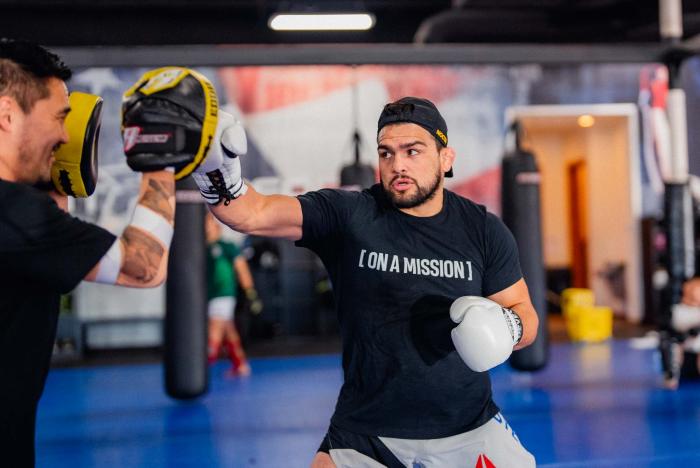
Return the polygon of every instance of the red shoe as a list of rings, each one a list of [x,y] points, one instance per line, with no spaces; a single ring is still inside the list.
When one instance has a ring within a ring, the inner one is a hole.
[[[251,373],[251,367],[246,363],[244,363],[237,368],[232,366],[226,373],[226,377],[248,377]]]
[[[237,370],[238,375],[244,377],[248,377],[251,373],[251,369],[248,363],[246,362],[241,365]]]

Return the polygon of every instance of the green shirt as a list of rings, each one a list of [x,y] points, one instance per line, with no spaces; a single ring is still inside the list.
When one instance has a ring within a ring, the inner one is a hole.
[[[233,264],[234,259],[240,255],[240,251],[236,245],[226,241],[220,240],[207,245],[207,279],[208,299],[219,297],[236,297],[237,289],[236,273]]]

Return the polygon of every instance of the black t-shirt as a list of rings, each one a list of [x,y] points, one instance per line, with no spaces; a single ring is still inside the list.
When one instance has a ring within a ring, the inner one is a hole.
[[[403,213],[390,205],[379,184],[361,192],[324,189],[299,196],[303,214],[303,235],[296,245],[310,248],[320,256],[331,277],[342,337],[344,380],[332,420],[338,427],[361,434],[414,439],[442,438],[467,431],[486,423],[499,410],[492,400],[489,373],[473,373],[461,360],[451,341],[450,332],[454,325],[449,316],[449,306],[458,297],[466,295],[488,296],[511,286],[521,278],[516,244],[511,234],[500,220],[483,207],[445,190],[442,212],[430,217],[416,217]]]
[[[62,211],[46,193],[25,185],[0,180],[0,282],[2,289],[0,296],[0,453],[5,461],[12,460],[11,466],[32,466],[34,462],[34,432],[37,404],[42,393],[49,367],[56,331],[60,294],[70,292],[99,261],[115,240],[115,236],[100,227],[81,221]]]

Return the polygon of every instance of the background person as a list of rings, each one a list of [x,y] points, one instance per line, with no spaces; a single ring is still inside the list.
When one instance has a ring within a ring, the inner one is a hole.
[[[207,276],[209,331],[209,364],[215,362],[219,355],[221,345],[225,346],[232,365],[229,373],[233,375],[248,376],[251,372],[234,320],[237,298],[241,295],[237,285],[240,284],[246,299],[251,301],[251,312],[257,314],[261,312],[262,306],[254,286],[253,278],[246,260],[234,243],[223,240],[221,236],[221,225],[209,212],[205,219],[205,226],[207,245]]]
[[[681,303],[672,307],[671,326],[674,332],[678,333],[678,337],[670,343],[670,354],[671,374],[664,379],[664,387],[676,390],[681,380],[693,380],[700,379],[700,278],[696,277],[686,281],[683,285]]]

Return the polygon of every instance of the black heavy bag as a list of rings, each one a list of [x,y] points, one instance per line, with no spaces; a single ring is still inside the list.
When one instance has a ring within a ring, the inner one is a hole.
[[[528,286],[531,299],[539,318],[539,322],[537,338],[530,346],[514,352],[509,360],[511,366],[517,370],[530,371],[541,369],[547,364],[549,351],[549,341],[547,323],[546,290],[545,271],[543,261],[540,202],[540,176],[533,154],[517,148],[514,152],[505,156],[502,163],[502,188],[501,192],[502,218],[515,237],[519,252],[519,258],[524,278]]]
[[[358,186],[361,188],[368,188],[375,184],[376,182],[375,172],[373,167],[362,163],[353,163],[343,167],[340,176],[340,185],[344,187],[349,186]]]
[[[667,182],[665,186],[664,209],[664,229],[667,240],[666,266],[669,277],[667,284],[663,291],[661,312],[657,320],[662,329],[670,329],[671,315],[671,306],[681,303],[683,282],[693,277],[695,259],[692,202],[688,184]]]
[[[660,327],[659,348],[663,373],[666,380],[671,381],[677,379],[682,369],[677,367],[673,354],[673,345],[685,341],[686,335],[673,330],[671,323],[673,306],[680,303],[683,293],[682,289],[685,281],[693,277],[695,273],[695,255],[692,202],[689,188],[687,183],[665,182],[664,211],[664,228],[667,240],[666,265],[669,279],[661,294],[661,303],[656,320]]]
[[[206,209],[198,190],[190,177],[176,183],[176,210],[174,234],[170,250],[166,288],[166,311],[164,325],[164,374],[166,393],[175,399],[191,399],[203,395],[208,389],[207,340],[207,301],[204,220]]]
[[[368,188],[376,183],[375,169],[370,165],[364,164],[360,162],[360,156],[361,138],[358,132],[356,130],[353,136],[355,158],[354,162],[343,167],[340,174],[340,185],[344,187],[351,186],[357,186],[361,188]]]

